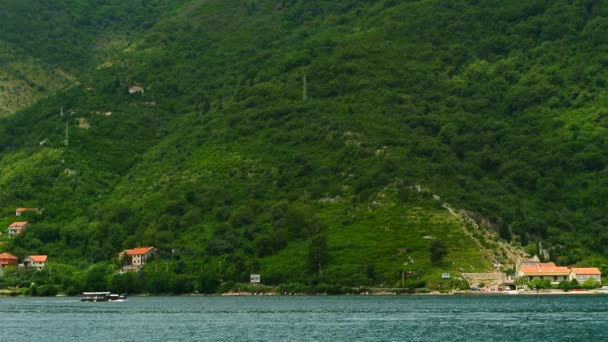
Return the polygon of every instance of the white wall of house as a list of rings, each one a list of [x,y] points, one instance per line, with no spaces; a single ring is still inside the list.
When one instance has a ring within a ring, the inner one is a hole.
[[[146,262],[147,256],[151,253],[146,254],[132,255],[132,262],[131,264],[135,266],[142,266],[146,264]]]
[[[527,275],[526,278],[529,282],[536,280],[547,280],[547,279],[551,281],[551,283],[559,283],[570,278],[569,277],[568,275]]]
[[[132,265],[136,265],[137,266],[141,265],[141,259],[142,261],[141,255],[133,255],[132,258]]]
[[[594,279],[598,281],[598,283],[601,283],[601,276],[599,275],[595,275],[579,274],[577,275],[573,273],[572,272],[568,280],[572,281],[575,277],[579,284],[584,282],[589,279]]]
[[[45,262],[32,262],[31,265],[31,267],[34,267],[40,270],[45,267]]]

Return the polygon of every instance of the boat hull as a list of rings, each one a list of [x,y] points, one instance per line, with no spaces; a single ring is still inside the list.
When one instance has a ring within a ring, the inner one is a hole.
[[[127,298],[126,294],[113,294],[109,292],[83,292],[80,300],[84,302],[96,302],[119,301],[123,301]]]

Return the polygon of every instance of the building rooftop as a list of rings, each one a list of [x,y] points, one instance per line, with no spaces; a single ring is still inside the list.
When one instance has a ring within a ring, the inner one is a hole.
[[[144,255],[156,249],[153,247],[137,247],[137,248],[125,250],[125,251],[122,252],[127,254],[131,256],[134,255]]]
[[[521,267],[521,273],[526,276],[537,275],[569,275],[570,271],[569,267],[539,267],[534,266],[534,267]]]
[[[38,211],[40,209],[36,208],[16,208],[16,212],[34,211]]]
[[[48,257],[47,255],[32,255],[28,258],[33,262],[46,262]]]
[[[19,259],[15,256],[11,254],[5,252],[0,254],[0,259],[10,259],[17,260]]]
[[[597,268],[572,268],[572,272],[578,275],[601,275],[601,271]]]

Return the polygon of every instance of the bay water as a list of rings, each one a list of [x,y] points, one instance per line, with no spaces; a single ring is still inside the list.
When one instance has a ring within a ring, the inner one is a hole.
[[[0,298],[0,341],[269,341],[443,341],[608,341],[608,295],[536,296],[532,295],[494,296],[477,295],[457,296],[273,296],[223,297],[219,296],[199,297],[131,297],[123,302],[80,302],[77,297],[37,298]]]

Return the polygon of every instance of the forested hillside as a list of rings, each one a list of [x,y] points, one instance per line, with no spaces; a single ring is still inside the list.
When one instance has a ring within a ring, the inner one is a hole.
[[[73,77],[59,69],[51,66],[20,51],[1,41],[0,42],[0,115],[7,115],[32,104],[35,100],[59,90],[63,86],[73,81]]]
[[[181,0],[169,1],[86,1],[73,0],[59,1],[34,1],[2,0],[0,4],[0,115],[10,114],[31,104],[35,101],[75,82],[81,73],[119,51],[127,48],[131,40],[152,26],[164,16],[170,16],[172,12],[187,1]]]
[[[158,5],[137,15],[103,10],[107,0],[88,7],[90,21],[70,21],[68,33],[100,24],[122,34],[96,36],[114,48],[95,53],[78,36],[60,41],[78,51],[68,57],[56,52],[56,45],[20,43],[30,36],[15,34],[4,38],[32,56],[77,73],[79,82],[0,122],[0,197],[6,226],[14,220],[14,207],[44,207],[42,214],[27,217],[33,225],[17,238],[5,238],[2,248],[19,256],[46,253],[60,271],[49,282],[69,292],[110,286],[118,290],[158,292],[218,291],[220,284],[248,281],[249,272],[260,273],[265,284],[328,284],[332,286],[436,286],[443,271],[486,271],[496,261],[506,262],[508,252],[483,232],[494,232],[514,247],[541,254],[560,264],[603,264],[606,256],[607,152],[605,97],[608,38],[608,5],[591,1],[400,1],[200,0],[169,8]],[[155,261],[140,274],[115,275],[117,253],[125,248],[152,245],[160,250]],[[465,210],[485,228],[481,229],[450,215],[444,204]],[[39,17],[25,18],[23,26],[43,22]],[[81,1],[72,0],[65,8],[77,8]],[[132,86],[142,87],[142,92],[128,93]],[[143,7],[155,2],[131,2]]]

